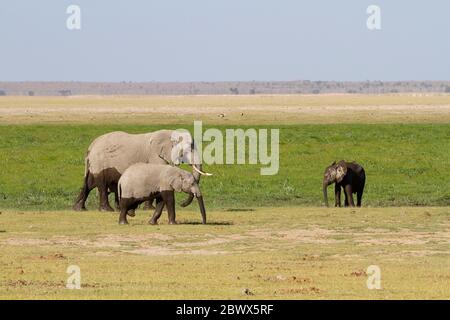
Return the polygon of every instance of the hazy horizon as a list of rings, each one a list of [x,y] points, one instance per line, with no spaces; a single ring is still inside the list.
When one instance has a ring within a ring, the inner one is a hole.
[[[264,79],[258,80],[210,80],[212,81],[204,80],[169,81],[164,81],[152,80],[144,81],[122,80],[112,81],[68,80],[0,80],[0,83],[72,83],[99,83],[97,84],[106,83],[116,84],[127,83],[132,83],[136,84],[143,83],[182,83],[249,83],[254,82],[261,83],[265,82],[270,83],[309,82],[318,83],[316,82],[333,83],[362,83],[366,82],[375,83],[379,82],[386,83],[415,83],[413,82],[422,83],[420,82],[429,83],[445,83],[450,82],[450,80],[426,80],[428,79],[420,80],[409,79],[397,80],[323,80],[298,79],[288,80],[268,80]]]
[[[19,1],[3,1],[0,5],[0,81],[87,82],[178,82],[311,81],[450,81],[450,41],[446,41],[450,27],[450,3],[436,0],[428,1],[349,0],[344,3],[322,0],[316,2],[288,0],[233,0],[221,1],[193,0],[188,2],[180,0],[154,1],[135,0],[127,3],[102,0],[92,1],[85,0],[59,1],[44,0],[37,2]],[[81,7],[81,30],[67,30],[67,8],[71,3]],[[381,9],[381,30],[369,30],[365,24],[368,17],[366,10],[369,5],[378,5]]]

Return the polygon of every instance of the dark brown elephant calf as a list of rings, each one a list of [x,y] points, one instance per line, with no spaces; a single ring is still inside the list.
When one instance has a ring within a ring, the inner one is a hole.
[[[333,162],[325,171],[323,181],[323,191],[325,204],[328,208],[327,188],[330,184],[335,183],[335,207],[341,207],[341,188],[344,188],[345,202],[345,206],[349,206],[354,207],[353,194],[357,193],[357,206],[360,207],[361,205],[364,189],[366,177],[364,168],[356,162],[347,162],[342,160],[337,163]]]

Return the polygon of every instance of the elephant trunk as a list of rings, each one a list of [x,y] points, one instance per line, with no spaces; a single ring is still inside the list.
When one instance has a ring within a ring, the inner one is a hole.
[[[202,169],[201,164],[198,165],[192,164],[193,170],[193,175],[195,180],[199,185],[201,175],[199,172],[194,169],[194,167],[199,168],[200,172]],[[185,207],[189,206],[192,202],[194,198],[194,194],[190,193],[187,199],[180,204],[182,206],[180,207]]]
[[[324,201],[327,208],[329,206],[328,201],[327,190],[328,184],[324,179],[323,186],[323,191]]]
[[[207,173],[202,171],[202,165],[200,164],[192,164],[193,169],[193,173],[194,179],[195,179],[197,184],[199,184],[201,175],[211,176],[212,175],[211,173]],[[189,205],[193,200],[194,195],[190,195],[181,205],[183,207],[185,207]]]
[[[191,204],[193,200],[194,196],[193,194],[189,194],[188,198],[183,202],[179,205],[181,205],[181,207],[185,207]]]
[[[202,217],[202,224],[206,224],[206,212],[203,199],[202,195],[197,197],[198,202]]]

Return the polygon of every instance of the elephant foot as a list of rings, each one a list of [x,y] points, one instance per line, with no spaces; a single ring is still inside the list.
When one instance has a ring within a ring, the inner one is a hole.
[[[120,220],[119,223],[119,225],[128,225],[129,224],[127,220]]]
[[[148,224],[153,225],[158,225],[158,222],[153,220],[150,220],[148,223]]]
[[[143,210],[155,210],[156,208],[151,204],[146,203],[143,207]]]
[[[80,203],[78,203],[74,205],[73,208],[74,211],[87,211],[86,207],[84,207],[86,206]]]
[[[135,217],[136,214],[134,209],[127,211],[127,215],[131,217]]]
[[[112,207],[108,206],[101,206],[99,210],[103,212],[113,212],[115,211]]]
[[[176,225],[179,224],[175,221],[169,221],[169,224],[172,225]]]

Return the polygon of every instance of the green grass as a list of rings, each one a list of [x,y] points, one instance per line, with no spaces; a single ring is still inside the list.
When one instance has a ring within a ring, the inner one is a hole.
[[[260,176],[260,165],[218,165],[204,166],[215,176],[203,178],[201,184],[207,207],[217,209],[270,206],[319,206],[322,202],[321,181],[324,168],[334,160],[356,160],[365,167],[367,175],[366,191],[362,204],[372,206],[444,206],[450,204],[450,181],[448,177],[450,170],[450,124],[361,124],[347,125],[310,125],[268,126],[274,128],[280,128],[280,170],[277,176]],[[116,130],[122,130],[135,133],[152,131],[164,128],[176,128],[185,126],[131,125],[0,125],[0,162],[2,166],[0,173],[0,208],[26,210],[62,210],[70,208],[81,186],[84,169],[84,154],[91,141],[101,134]],[[93,209],[97,207],[96,193],[92,192],[88,205]],[[238,126],[218,126],[222,130]],[[329,192],[332,200],[333,192],[331,186]]]
[[[448,282],[450,278],[448,224],[450,216],[450,209],[440,207],[404,208],[320,208],[291,207],[287,208],[261,208],[246,212],[208,211],[209,225],[199,225],[200,214],[192,209],[177,211],[177,217],[180,224],[176,226],[167,225],[167,214],[162,215],[160,226],[147,226],[148,214],[140,210],[127,226],[118,226],[116,213],[78,212],[41,212],[4,211],[0,216],[0,299],[90,299],[94,298],[151,299],[401,299],[449,299]],[[66,272],[68,265],[78,265],[81,270],[81,290],[69,290],[65,288],[68,276]],[[372,264],[381,268],[381,290],[368,290],[366,270]],[[245,295],[246,289],[254,295]]]

